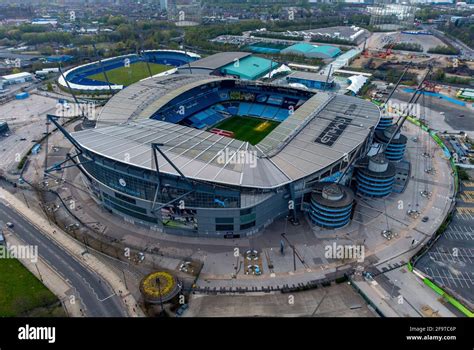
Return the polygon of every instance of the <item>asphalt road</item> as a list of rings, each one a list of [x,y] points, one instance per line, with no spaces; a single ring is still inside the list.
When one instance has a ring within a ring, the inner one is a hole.
[[[474,50],[460,40],[458,39],[449,37],[443,32],[434,28],[429,28],[430,30],[440,36],[444,37],[449,43],[460,51],[459,57],[463,59],[474,59]]]
[[[474,113],[466,107],[459,106],[453,103],[431,96],[425,96],[425,102],[427,108],[437,112],[443,112],[445,116],[433,115],[427,111],[427,119],[431,119],[431,121],[436,118],[442,118],[453,130],[474,131]],[[399,89],[393,94],[392,102],[407,102],[411,94],[403,91],[403,89]],[[421,106],[423,102],[422,95],[418,101]],[[438,127],[434,124],[430,126],[436,129]],[[424,112],[422,106],[420,112]],[[438,129],[442,132],[446,129]]]
[[[51,266],[55,268],[62,277],[66,279],[75,291],[76,298],[81,299],[84,312],[88,317],[123,317],[127,316],[119,296],[113,294],[112,289],[96,274],[83,265],[49,238],[37,230],[32,224],[17,213],[13,209],[0,202],[0,219],[5,222],[11,222],[15,225],[13,230],[17,236],[23,240],[25,244],[38,246],[38,255]]]

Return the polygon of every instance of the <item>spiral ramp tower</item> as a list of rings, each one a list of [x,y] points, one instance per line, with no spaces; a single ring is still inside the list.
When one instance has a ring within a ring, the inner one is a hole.
[[[399,132],[397,132],[397,125],[393,125],[382,131],[375,131],[375,141],[383,145],[385,157],[390,161],[397,162],[402,160],[406,151],[407,137],[403,135]]]
[[[365,197],[384,198],[392,193],[396,172],[395,167],[387,158],[383,153],[380,153],[371,157],[366,157],[361,160],[357,166],[355,178],[357,191],[356,193],[361,196]]]
[[[354,193],[350,188],[336,183],[320,183],[311,195],[310,208],[309,215],[312,223],[320,227],[328,229],[334,229],[344,227],[350,222],[354,205]]]
[[[388,115],[386,114],[387,115],[382,115],[382,116],[378,124],[377,125],[375,130],[378,131],[383,131],[393,125],[393,116]]]

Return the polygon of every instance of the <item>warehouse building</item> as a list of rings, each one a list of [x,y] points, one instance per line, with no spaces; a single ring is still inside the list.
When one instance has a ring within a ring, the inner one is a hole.
[[[334,58],[341,54],[341,50],[335,46],[323,45],[320,46],[307,43],[298,43],[281,50],[281,54],[293,54],[302,55],[309,58],[316,58],[329,59]]]
[[[271,71],[277,68],[280,65],[277,62],[263,58],[254,56],[249,56],[236,63],[232,63],[227,65],[221,69],[221,73],[224,75],[233,77],[245,80],[255,80],[260,78],[267,74]]]
[[[33,75],[30,73],[26,72],[23,72],[19,73],[8,75],[1,77],[4,81],[6,85],[10,85],[28,82],[33,80]]]
[[[333,88],[335,85],[334,77],[322,74],[317,73],[303,72],[299,71],[295,71],[289,75],[286,79],[288,83],[293,84],[301,84],[307,87],[307,88],[318,89],[324,90]]]
[[[278,62],[255,56],[250,53],[244,52],[224,52],[209,56],[180,67],[178,69],[178,73],[187,74],[201,74],[221,76],[228,76],[246,80],[256,80],[264,76],[277,69],[280,65]]]

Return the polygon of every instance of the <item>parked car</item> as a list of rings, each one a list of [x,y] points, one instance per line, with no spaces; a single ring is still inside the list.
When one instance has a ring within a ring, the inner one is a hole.
[[[176,312],[176,317],[181,317],[184,313],[189,307],[189,305],[187,304],[183,304]]]
[[[13,228],[14,226],[14,224],[10,222],[7,222],[6,225],[8,228]]]
[[[393,236],[392,232],[389,230],[383,230],[381,233],[382,236],[388,240],[391,240]]]

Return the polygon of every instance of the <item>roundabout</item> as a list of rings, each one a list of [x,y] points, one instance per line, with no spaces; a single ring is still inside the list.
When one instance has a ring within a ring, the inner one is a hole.
[[[176,277],[167,272],[159,271],[148,274],[143,278],[140,284],[140,291],[147,302],[152,303],[161,303],[169,301],[175,297],[179,293],[181,289],[181,285]]]

